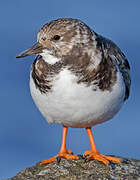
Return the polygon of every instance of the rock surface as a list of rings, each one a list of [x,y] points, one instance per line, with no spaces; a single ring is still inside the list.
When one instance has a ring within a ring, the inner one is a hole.
[[[35,166],[27,168],[18,173],[15,177],[7,179],[8,180],[140,180],[140,160],[131,159],[125,158],[121,158],[122,163],[118,164],[110,163],[109,167],[107,167],[103,164],[95,160],[94,160],[87,162],[81,157],[81,159],[77,160],[67,160],[63,159],[58,163],[59,162],[54,162],[47,165],[40,165],[38,162]]]

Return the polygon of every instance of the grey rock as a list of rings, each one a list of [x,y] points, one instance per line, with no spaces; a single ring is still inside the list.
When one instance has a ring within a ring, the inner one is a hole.
[[[59,162],[61,163],[54,162],[47,165],[40,165],[38,162],[35,166],[28,168],[27,168],[18,173],[15,177],[7,179],[8,180],[140,180],[140,160],[131,159],[127,158],[121,158],[122,163],[118,164],[110,163],[109,167],[106,166],[102,163],[95,160],[94,160],[87,162],[86,163],[84,159],[74,160],[69,160],[63,159]]]

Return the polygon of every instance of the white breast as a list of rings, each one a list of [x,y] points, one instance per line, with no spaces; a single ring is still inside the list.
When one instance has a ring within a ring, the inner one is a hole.
[[[65,69],[59,73],[55,79],[52,85],[52,91],[45,94],[41,93],[35,86],[34,82],[31,75],[30,82],[30,88],[32,97],[40,111],[49,123],[60,123],[66,126],[71,127],[87,127],[95,125],[101,123],[110,119],[119,111],[123,102],[124,97],[125,93],[125,88],[123,80],[120,72],[117,72],[117,80],[112,89],[112,91],[103,91],[99,90],[93,91],[91,86],[87,87],[84,83],[77,84],[76,81],[77,77],[68,70]]]

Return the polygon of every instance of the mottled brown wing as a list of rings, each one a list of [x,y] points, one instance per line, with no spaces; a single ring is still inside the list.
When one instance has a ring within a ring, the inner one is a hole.
[[[120,71],[122,74],[125,84],[125,86],[126,88],[124,102],[127,98],[128,99],[130,92],[131,79],[130,74],[130,67],[128,61],[125,56],[117,46],[117,45],[110,40],[99,35],[97,35],[97,46],[102,50],[103,54],[105,57],[110,59],[115,62],[118,66]]]

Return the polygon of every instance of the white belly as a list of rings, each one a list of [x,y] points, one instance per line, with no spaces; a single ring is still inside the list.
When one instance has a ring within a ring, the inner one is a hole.
[[[45,94],[41,93],[35,86],[35,85],[31,75],[30,80],[30,88],[32,97],[40,111],[49,123],[60,123],[66,126],[71,127],[77,127],[82,128],[92,126],[101,123],[110,119],[119,111],[123,102],[124,97],[125,93],[125,88],[122,77],[119,71],[117,74],[117,80],[111,91],[100,91],[102,90],[93,91],[91,87],[87,87],[83,83],[77,84],[76,81],[76,77],[69,70],[65,69],[57,76],[54,82],[52,87],[52,91]]]

